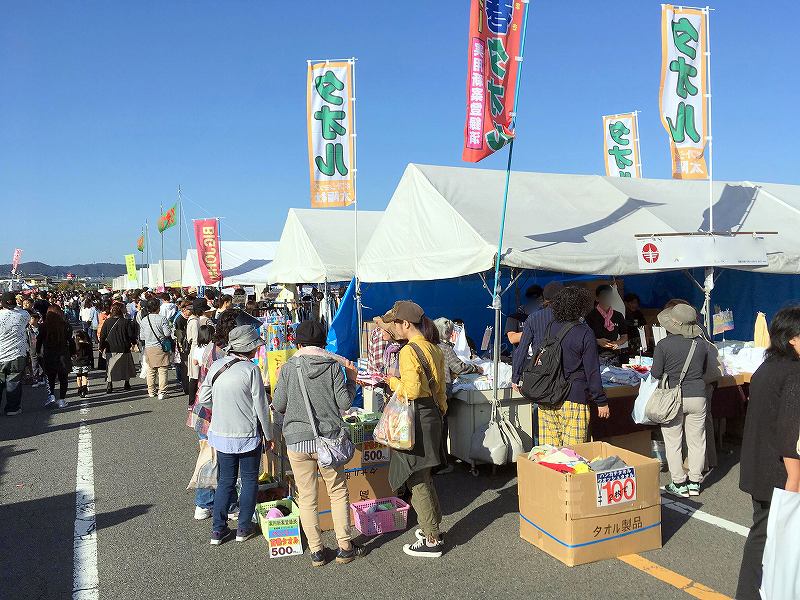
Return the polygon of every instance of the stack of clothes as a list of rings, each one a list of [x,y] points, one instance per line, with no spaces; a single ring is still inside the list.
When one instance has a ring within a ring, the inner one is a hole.
[[[619,456],[612,456],[604,458],[600,457],[589,460],[567,447],[560,448],[547,444],[533,447],[528,456],[532,461],[561,473],[577,474],[582,473],[608,471],[623,468],[628,466]]]

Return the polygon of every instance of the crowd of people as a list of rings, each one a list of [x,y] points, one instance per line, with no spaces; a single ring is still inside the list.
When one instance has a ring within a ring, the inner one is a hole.
[[[0,313],[0,397],[5,396],[5,415],[15,416],[21,413],[22,383],[47,388],[46,406],[65,407],[72,372],[80,398],[87,396],[90,371],[105,371],[106,393],[119,381],[127,391],[137,371],[132,352],[139,350],[149,396],[165,399],[172,367],[181,393],[188,396],[187,425],[195,429],[199,441],[216,449],[220,474],[216,487],[196,489],[194,519],[213,518],[211,544],[221,544],[233,533],[228,527],[229,520],[238,517],[237,542],[254,536],[253,519],[261,453],[274,446],[273,415],[279,414],[297,489],[297,499],[314,566],[326,564],[317,508],[317,469],[327,486],[338,547],[335,561],[346,564],[365,552],[352,541],[344,466],[320,466],[317,443],[320,437],[335,439],[347,430],[341,418],[355,397],[357,370],[351,362],[325,350],[326,332],[320,322],[304,320],[296,331],[297,352],[278,372],[276,380],[266,387],[253,358],[263,341],[258,331],[261,321],[213,290],[202,296],[144,290],[113,294],[2,294]],[[407,495],[418,516],[419,528],[404,551],[414,557],[440,557],[445,547],[441,512],[433,475],[448,469],[445,447],[448,403],[456,377],[481,370],[453,352],[453,331],[459,320],[441,317],[433,321],[412,301],[400,301],[375,321],[367,346],[367,373],[387,389],[415,402],[415,447],[410,451],[392,450],[389,472],[390,487]],[[620,364],[630,350],[641,350],[644,318],[634,293],[624,296],[626,315],[614,310],[616,290],[603,284],[594,291],[556,282],[528,289],[525,305],[509,319],[506,336],[514,346],[512,374],[514,388],[521,389],[524,371],[546,344],[559,345],[563,373],[570,386],[559,403],[539,406],[539,442],[561,447],[589,441],[590,404],[595,403],[598,418],[608,418],[610,411],[599,372],[606,365]],[[756,598],[773,487],[800,491],[800,457],[797,453],[800,410],[800,306],[781,310],[773,319],[765,362],[752,376],[741,463],[741,488],[753,498],[754,523],[745,546],[737,598]],[[708,406],[715,383],[723,373],[716,349],[689,302],[675,298],[657,315],[656,322],[668,332],[652,349],[652,376],[682,390],[680,411],[661,427],[671,481],[666,492],[684,498],[700,495],[713,436]]]

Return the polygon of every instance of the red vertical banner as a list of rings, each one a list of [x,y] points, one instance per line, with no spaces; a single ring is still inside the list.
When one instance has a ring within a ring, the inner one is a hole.
[[[16,248],[13,253],[12,266],[12,273],[16,273],[20,263],[22,254],[22,249]]]
[[[515,136],[511,128],[519,69],[521,64],[519,57],[523,21],[526,3],[521,0],[471,0],[469,36],[465,134],[462,159],[469,162],[477,162],[505,146]]]
[[[221,265],[221,250],[219,236],[218,223],[217,219],[202,219],[194,221],[195,239],[199,264],[202,277],[206,285],[211,285],[217,283],[222,279]]]

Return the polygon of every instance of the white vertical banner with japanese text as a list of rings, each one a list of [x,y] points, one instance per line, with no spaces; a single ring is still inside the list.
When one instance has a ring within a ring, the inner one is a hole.
[[[707,24],[707,14],[705,9],[685,8],[664,4],[662,8],[662,57],[660,99],[660,109],[662,122],[669,135],[672,160],[673,179],[708,179],[708,170],[705,152],[708,134],[708,95]]]
[[[354,100],[352,92],[352,79],[353,61],[342,61],[308,62],[307,101],[308,140],[311,196],[311,206],[317,208],[348,206],[355,202],[353,130],[354,118]]]
[[[638,133],[638,117],[636,112],[603,116],[604,144],[604,155],[606,176],[637,178],[641,177],[641,163],[639,154]]]

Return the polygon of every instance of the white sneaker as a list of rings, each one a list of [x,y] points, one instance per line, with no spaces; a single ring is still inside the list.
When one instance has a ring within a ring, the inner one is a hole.
[[[56,403],[56,399],[54,395],[50,394],[45,402],[44,407],[48,407]]]
[[[200,507],[195,507],[194,520],[202,520],[210,518],[212,515],[212,510]]]
[[[57,407],[60,408],[66,408],[68,405],[68,403],[66,399],[59,399],[57,403]]]
[[[159,393],[158,395],[158,399],[161,400],[163,400],[165,396],[164,393]]]
[[[154,398],[156,394],[148,392],[148,395],[150,398]]]

